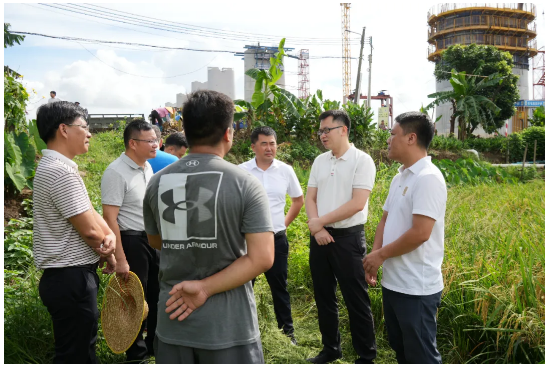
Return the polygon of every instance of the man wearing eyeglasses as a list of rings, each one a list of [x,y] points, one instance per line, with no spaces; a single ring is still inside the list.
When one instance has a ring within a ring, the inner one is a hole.
[[[308,224],[311,235],[310,244],[310,267],[318,312],[319,326],[322,336],[323,350],[315,357],[308,359],[311,363],[321,364],[331,362],[342,357],[340,339],[336,287],[338,282],[349,313],[350,326],[353,346],[358,356],[356,363],[372,363],[376,355],[376,347],[372,314],[362,262],[366,254],[366,245],[364,226],[367,220],[368,206],[367,202],[374,184],[376,169],[372,158],[367,154],[357,149],[349,141],[348,135],[351,125],[349,117],[343,110],[329,110],[320,115],[320,128],[318,132],[322,143],[329,151],[318,156],[313,163],[310,175],[305,206],[309,220]]]
[[[36,170],[33,191],[33,254],[36,267],[44,270],[39,285],[39,295],[52,318],[55,347],[54,363],[70,364],[79,363],[97,363],[95,351],[97,336],[99,312],[97,306],[99,279],[96,270],[105,259],[109,264],[103,273],[112,273],[115,269],[115,259],[113,253],[116,248],[116,236],[92,206],[84,183],[78,171],[78,166],[74,161],[75,156],[87,153],[91,136],[88,129],[85,110],[69,102],[60,101],[41,106],[37,111],[37,126],[40,137],[47,145],[47,149],[41,150],[43,155]]]
[[[126,151],[106,168],[101,183],[101,190],[104,219],[116,234],[117,240],[121,243],[115,253],[118,264],[116,272],[123,280],[128,280],[129,271],[134,272],[139,278],[143,288],[149,308],[149,313],[141,328],[135,341],[130,348],[126,351],[127,361],[142,361],[148,356],[153,355],[153,342],[157,320],[157,304],[159,293],[158,275],[159,267],[159,253],[149,245],[144,229],[143,208],[143,201],[147,185],[153,175],[152,169],[147,160],[155,157],[158,146],[157,137],[151,125],[143,119],[135,119],[126,126],[123,136]],[[144,341],[142,334],[147,324],[147,336]]]

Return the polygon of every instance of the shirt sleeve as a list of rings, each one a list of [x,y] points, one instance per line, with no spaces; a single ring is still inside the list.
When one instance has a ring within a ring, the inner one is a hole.
[[[101,194],[102,204],[116,206],[120,207],[122,204],[125,196],[126,190],[126,183],[122,176],[117,172],[113,169],[106,169],[102,177],[101,184]]]
[[[243,233],[250,233],[273,232],[272,222],[268,198],[265,190],[257,179],[252,177],[248,177],[245,187],[246,187],[245,192],[243,192],[244,202],[244,208],[241,231]]]
[[[295,172],[291,166],[287,166],[288,172],[288,195],[293,198],[299,197],[303,195],[303,192],[299,181],[295,173]]]
[[[151,199],[155,196],[151,193],[154,185],[157,192],[157,186],[153,184],[149,184],[146,190],[143,202],[143,215],[145,230],[147,234],[152,235],[160,235],[159,226],[158,222],[156,222],[156,218],[154,214],[154,209],[153,211]]]
[[[372,158],[368,155],[364,155],[358,159],[356,170],[353,179],[353,183],[352,187],[362,189],[372,190],[374,185],[376,172],[376,168]]]
[[[318,165],[317,160],[318,160],[320,156],[314,160],[314,161],[312,165],[308,183],[307,186],[310,187],[314,187],[314,188],[318,187],[318,176],[317,178],[318,172]]]
[[[88,194],[84,184],[80,177],[75,173],[67,173],[59,178],[51,187],[50,196],[54,205],[60,212],[63,218],[67,219],[85,212],[91,209],[91,207]]]
[[[411,214],[417,214],[427,216],[435,220],[437,220],[445,215],[447,196],[447,190],[445,182],[435,175],[430,174],[422,176],[414,186],[415,188],[412,195],[413,209]]]

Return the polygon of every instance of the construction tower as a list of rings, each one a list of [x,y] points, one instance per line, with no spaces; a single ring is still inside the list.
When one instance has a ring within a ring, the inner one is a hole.
[[[300,99],[304,99],[308,97],[310,88],[309,71],[309,49],[301,49],[299,57],[298,78],[298,96]]]
[[[348,31],[350,30],[350,3],[341,3],[342,11],[342,64],[343,86],[343,103],[347,103],[347,99],[352,90],[351,85],[351,62],[350,45],[349,40],[350,36]]]
[[[539,48],[537,55],[533,59],[533,100],[544,100],[545,98],[545,51],[543,46],[540,50]]]

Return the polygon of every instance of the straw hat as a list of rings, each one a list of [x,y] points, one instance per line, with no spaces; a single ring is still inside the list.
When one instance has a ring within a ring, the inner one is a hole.
[[[127,282],[115,275],[111,276],[104,294],[101,318],[101,322],[104,336],[108,346],[113,352],[117,354],[125,352],[134,342],[139,332],[142,323],[149,313],[148,305],[145,300],[144,292],[140,281],[135,273],[129,271],[129,278]]]

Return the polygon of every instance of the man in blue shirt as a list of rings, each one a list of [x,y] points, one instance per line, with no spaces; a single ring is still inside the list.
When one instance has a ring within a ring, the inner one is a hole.
[[[148,160],[152,168],[154,174],[169,165],[179,160],[176,156],[170,154],[160,150],[160,149],[163,144],[161,135],[161,131],[157,125],[153,125],[152,127],[157,137],[158,141],[158,147],[156,157]]]

